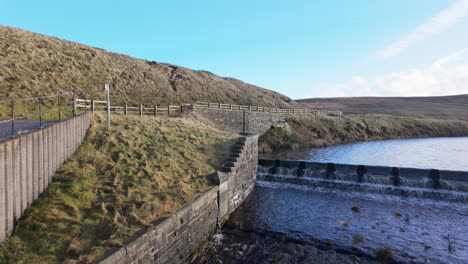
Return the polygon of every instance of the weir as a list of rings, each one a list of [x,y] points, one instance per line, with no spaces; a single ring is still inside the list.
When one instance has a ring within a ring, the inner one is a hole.
[[[175,213],[159,219],[127,241],[123,247],[105,256],[100,263],[199,263],[192,256],[203,256],[206,244],[210,250],[212,238],[218,246],[223,236],[219,229],[225,223],[239,230],[267,235],[274,234],[315,246],[323,246],[324,241],[333,241],[335,249],[353,254],[359,254],[372,258],[376,247],[391,242],[395,249],[406,254],[399,246],[409,247],[413,243],[432,248],[438,260],[445,244],[445,230],[434,228],[439,219],[448,223],[459,222],[463,215],[456,213],[465,210],[468,199],[468,172],[356,165],[282,160],[258,159],[258,135],[244,135],[239,138],[226,162],[217,172],[208,176],[215,186]],[[353,237],[353,232],[359,232],[375,245],[355,245],[343,240],[342,236]],[[458,206],[436,205],[436,212],[431,211],[432,203],[426,203],[421,209],[416,200],[449,202]],[[402,236],[380,235],[389,230],[393,232],[406,232],[416,239],[407,239]],[[455,255],[442,255],[456,263],[466,255],[464,251]],[[364,208],[359,215],[353,212],[351,203],[358,201]],[[456,234],[455,246],[459,248],[468,244]],[[443,207],[453,209],[457,217],[446,217]],[[418,255],[410,251],[418,260],[425,259],[424,255]],[[430,232],[437,233],[436,237],[424,237]],[[438,246],[428,245],[431,240],[437,241]],[[305,187],[310,189],[295,189],[291,186]],[[406,199],[415,199],[406,206]],[[396,254],[402,261],[406,257]],[[328,193],[322,189],[335,190]],[[381,201],[380,195],[388,197]],[[381,224],[385,226],[383,230],[379,230]]]
[[[339,164],[302,161],[259,159],[259,167],[258,180],[316,187],[390,195],[448,201],[464,203],[468,202],[468,172],[428,169],[404,168],[395,167],[373,166]]]
[[[440,170],[324,163],[302,161],[259,159],[257,181],[254,191],[232,215],[224,232],[226,236],[223,242],[211,243],[207,253],[194,263],[204,263],[207,259],[211,261],[228,261],[233,257],[225,253],[231,250],[240,250],[237,244],[246,244],[246,250],[241,252],[245,257],[233,256],[242,259],[286,258],[288,263],[299,263],[305,259],[320,263],[354,263],[343,256],[356,257],[357,263],[374,263],[376,258],[381,260],[382,252],[387,252],[395,263],[465,263],[468,256],[468,228],[465,224],[468,207],[468,172]],[[337,252],[341,254],[342,262],[336,259]],[[270,245],[275,245],[275,253],[269,250]],[[269,241],[269,245],[255,242],[259,241]]]

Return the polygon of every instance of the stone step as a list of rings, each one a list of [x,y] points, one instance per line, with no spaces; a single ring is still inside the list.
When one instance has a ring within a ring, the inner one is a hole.
[[[224,164],[223,167],[230,167],[230,168],[235,166],[236,165],[232,162],[228,162]]]
[[[239,141],[234,144],[237,146],[243,146],[241,147],[245,146],[245,142],[239,142]]]
[[[247,139],[246,137],[242,137],[238,139],[237,142],[245,143]]]
[[[231,148],[231,151],[242,151],[243,147],[244,146],[235,146]]]
[[[231,158],[231,157],[226,160],[229,162],[231,162],[236,163],[238,160],[238,158]]]
[[[220,171],[227,173],[229,173],[233,171],[233,167],[223,167],[219,169],[221,170]]]
[[[242,150],[233,150],[232,149],[231,154],[241,154],[242,152]]]
[[[236,158],[236,159],[240,157],[240,153],[230,153],[230,156],[228,157],[232,158]]]

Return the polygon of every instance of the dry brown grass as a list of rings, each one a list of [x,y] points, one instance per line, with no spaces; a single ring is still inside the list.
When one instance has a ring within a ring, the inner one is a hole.
[[[87,92],[94,99],[103,98],[102,86],[105,81],[112,84],[112,100],[117,103],[128,102],[133,104],[140,103],[148,105],[154,105],[184,103],[191,103],[195,101],[206,101],[254,105],[284,107],[298,106],[299,105],[284,95],[230,78],[223,78],[206,71],[196,71],[172,65],[146,61],[88,46],[9,27],[0,26],[0,98],[12,98],[36,96],[57,93],[61,91]]]

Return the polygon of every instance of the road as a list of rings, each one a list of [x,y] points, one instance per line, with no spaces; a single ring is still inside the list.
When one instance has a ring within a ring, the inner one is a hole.
[[[28,131],[35,130],[40,128],[40,124],[39,121],[27,120],[15,120],[15,130],[16,134],[19,134],[24,133]],[[0,123],[0,140],[3,140],[12,136],[12,126],[11,122],[6,122],[4,123]],[[58,121],[43,121],[42,124],[43,127],[50,125],[57,122]]]

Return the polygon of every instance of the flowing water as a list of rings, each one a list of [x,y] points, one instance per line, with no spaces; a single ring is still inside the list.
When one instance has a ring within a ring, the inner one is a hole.
[[[283,184],[259,181],[254,191],[244,203],[232,216],[230,221],[241,230],[248,230],[260,233],[280,233],[293,240],[306,242],[319,246],[331,245],[336,249],[347,250],[355,253],[374,255],[378,250],[387,249],[391,251],[395,259],[404,262],[429,263],[467,263],[468,257],[468,205],[459,203],[439,202],[414,198],[405,198],[394,196],[370,194],[329,189],[313,188],[303,186]]]
[[[364,183],[351,183],[333,179],[331,183],[323,184],[319,178],[300,177],[286,169],[280,174],[269,174],[270,169],[260,167],[257,184],[253,192],[247,199],[231,216],[222,234],[216,236],[216,246],[211,247],[199,263],[367,263],[373,263],[375,258],[385,258],[391,255],[396,262],[411,263],[468,263],[468,213],[467,192],[463,191],[458,192],[447,190],[425,190],[423,191],[444,194],[445,199],[423,199],[418,195],[403,196],[391,195],[387,192],[365,191],[384,188],[379,185]],[[346,164],[392,166],[468,171],[468,138],[435,138],[427,139],[393,140],[358,143],[319,149],[292,151],[270,154],[268,158],[340,163]],[[283,180],[290,177],[301,179],[290,184]],[[450,192],[454,199],[446,199],[447,195],[442,192]],[[245,232],[251,236],[239,236]],[[302,183],[310,180],[309,184]],[[356,189],[356,185],[363,185]]]
[[[294,160],[307,160],[319,162],[329,162],[346,164],[367,165],[406,167],[448,170],[468,171],[468,137],[455,137],[451,138],[434,138],[412,139],[403,139],[379,141],[372,141],[341,145],[323,148],[300,150],[290,150],[273,153],[262,154],[261,156],[267,158]]]

